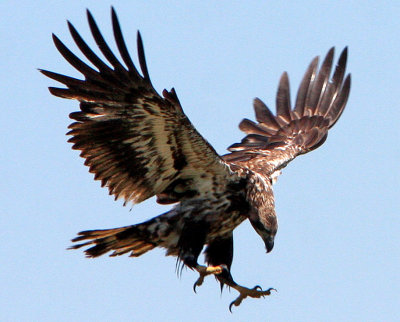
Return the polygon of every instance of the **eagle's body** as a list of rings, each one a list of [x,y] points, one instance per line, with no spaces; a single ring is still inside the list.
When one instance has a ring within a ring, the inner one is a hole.
[[[93,36],[102,53],[112,66],[105,64],[85,43],[73,26],[69,23],[71,34],[78,47],[95,68],[90,67],[76,56],[53,34],[55,45],[68,62],[84,75],[85,79],[81,80],[48,71],[41,70],[47,76],[66,85],[68,88],[50,88],[51,93],[62,98],[77,99],[80,103],[80,111],[69,114],[75,122],[70,125],[73,148],[80,150],[85,163],[111,194],[128,202],[138,203],[155,195],[160,204],[175,204],[171,210],[144,223],[114,229],[83,231],[72,241],[85,241],[71,248],[92,245],[85,252],[91,258],[112,251],[111,256],[128,253],[132,256],[139,256],[156,247],[166,248],[168,255],[177,256],[185,265],[201,273],[196,285],[200,285],[205,275],[214,274],[220,282],[238,290],[241,296],[231,304],[238,305],[246,296],[257,297],[269,294],[271,289],[264,291],[258,288],[248,289],[235,283],[230,273],[233,256],[233,230],[247,218],[263,240],[268,252],[272,250],[277,227],[272,186],[281,171],[291,160],[320,146],[326,139],[328,130],[338,119],[346,104],[350,87],[350,76],[344,77],[348,49],[342,52],[331,80],[329,80],[333,61],[333,49],[330,50],[318,72],[318,57],[313,60],[307,70],[299,88],[294,108],[291,107],[287,73],[282,74],[277,95],[277,114],[273,114],[260,99],[253,100],[257,123],[244,119],[239,126],[247,135],[242,141],[229,147],[230,154],[219,156],[206,140],[198,133],[184,113],[174,89],[163,92],[162,98],[152,86],[147,69],[141,37],[138,33],[138,53],[142,76],[138,71],[128,53],[116,15],[112,9],[112,21],[117,46],[125,66],[120,63],[108,46],[89,11],[88,18]],[[197,259],[205,244],[206,267],[198,264]]]

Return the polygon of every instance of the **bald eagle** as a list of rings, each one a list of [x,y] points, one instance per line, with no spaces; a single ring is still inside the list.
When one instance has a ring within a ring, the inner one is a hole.
[[[334,48],[330,49],[318,69],[318,56],[312,60],[300,84],[294,106],[290,102],[289,81],[286,71],[280,78],[277,94],[275,115],[259,98],[253,99],[256,122],[246,119],[240,121],[239,128],[247,134],[240,143],[235,143],[228,148],[229,153],[222,156],[201,136],[184,113],[174,89],[164,90],[160,96],[152,85],[146,63],[142,40],[139,31],[136,38],[140,72],[129,55],[115,11],[111,9],[111,14],[114,37],[123,64],[113,53],[103,37],[91,13],[87,11],[88,21],[93,38],[108,63],[104,62],[84,41],[72,24],[67,22],[73,39],[80,50],[94,66],[89,66],[75,55],[53,34],[54,43],[61,55],[83,75],[85,79],[78,79],[41,69],[44,75],[63,84],[66,88],[49,87],[51,94],[62,98],[78,100],[80,110],[69,115],[74,121],[69,127],[73,149],[79,150],[95,179],[108,188],[110,194],[126,202],[138,203],[156,195],[159,204],[174,204],[172,209],[145,222],[120,228],[82,231],[71,241],[76,242],[71,248],[90,247],[84,251],[88,257],[98,257],[111,251],[110,257],[128,253],[135,258],[157,247],[166,248],[166,255],[176,256],[179,262],[200,274],[193,288],[201,285],[206,275],[214,275],[219,282],[238,291],[239,295],[228,307],[237,306],[247,297],[259,298],[270,294],[273,289],[247,288],[236,283],[230,272],[233,256],[233,230],[245,220],[249,220],[256,233],[261,237],[268,253],[273,249],[277,226],[272,185],[283,168],[294,158],[317,148],[326,140],[328,131],[336,122],[344,110],[350,91],[350,75],[345,76],[347,48],[342,51],[332,76]],[[198,257],[205,245],[205,266],[198,263]]]

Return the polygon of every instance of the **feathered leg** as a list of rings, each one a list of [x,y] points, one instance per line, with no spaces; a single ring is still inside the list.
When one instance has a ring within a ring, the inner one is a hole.
[[[233,258],[233,237],[231,232],[229,235],[216,239],[208,245],[205,251],[205,259],[208,265],[209,266],[201,266],[196,269],[199,272],[200,276],[193,286],[194,291],[196,292],[196,287],[201,286],[204,280],[205,276],[213,274],[218,280],[218,276],[222,274],[226,280],[230,275],[230,270]],[[221,292],[223,288],[224,282],[219,279],[221,286]]]
[[[208,229],[208,225],[203,222],[188,221],[185,224],[181,233],[177,246],[179,250],[178,260],[182,260],[185,265],[191,269],[198,270],[203,270],[202,266],[198,264],[197,260],[204,246],[205,241],[207,234]]]

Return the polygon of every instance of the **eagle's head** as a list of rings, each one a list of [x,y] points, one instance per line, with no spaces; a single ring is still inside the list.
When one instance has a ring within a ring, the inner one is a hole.
[[[249,219],[253,227],[256,231],[261,237],[264,242],[266,248],[267,254],[273,249],[274,245],[274,240],[277,230],[277,221],[275,216],[266,216],[268,217],[260,216],[255,214],[251,214]]]

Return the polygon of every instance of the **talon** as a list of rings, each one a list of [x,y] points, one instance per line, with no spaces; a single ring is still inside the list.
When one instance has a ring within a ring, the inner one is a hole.
[[[270,295],[271,293],[271,291],[279,292],[274,288],[270,288],[267,290],[262,292],[265,292],[265,295]]]
[[[230,303],[229,307],[229,311],[232,313],[233,313],[232,310],[232,305],[233,305],[235,301],[234,301]]]
[[[194,294],[195,292],[197,295],[196,288],[197,286],[201,286],[202,285],[204,280],[204,276],[200,275],[200,276],[194,284],[193,287]]]
[[[260,285],[256,285],[253,289],[254,290],[263,291],[262,287]]]
[[[233,305],[238,306],[240,305],[243,299],[240,295],[236,300],[232,301],[229,306],[229,310],[232,314],[233,313],[232,311],[232,307]]]
[[[232,309],[233,304],[234,306],[238,306],[242,303],[243,299],[244,299],[248,296],[245,294],[243,295],[241,292],[240,294],[235,300],[230,303],[229,307],[229,311],[233,314]]]

